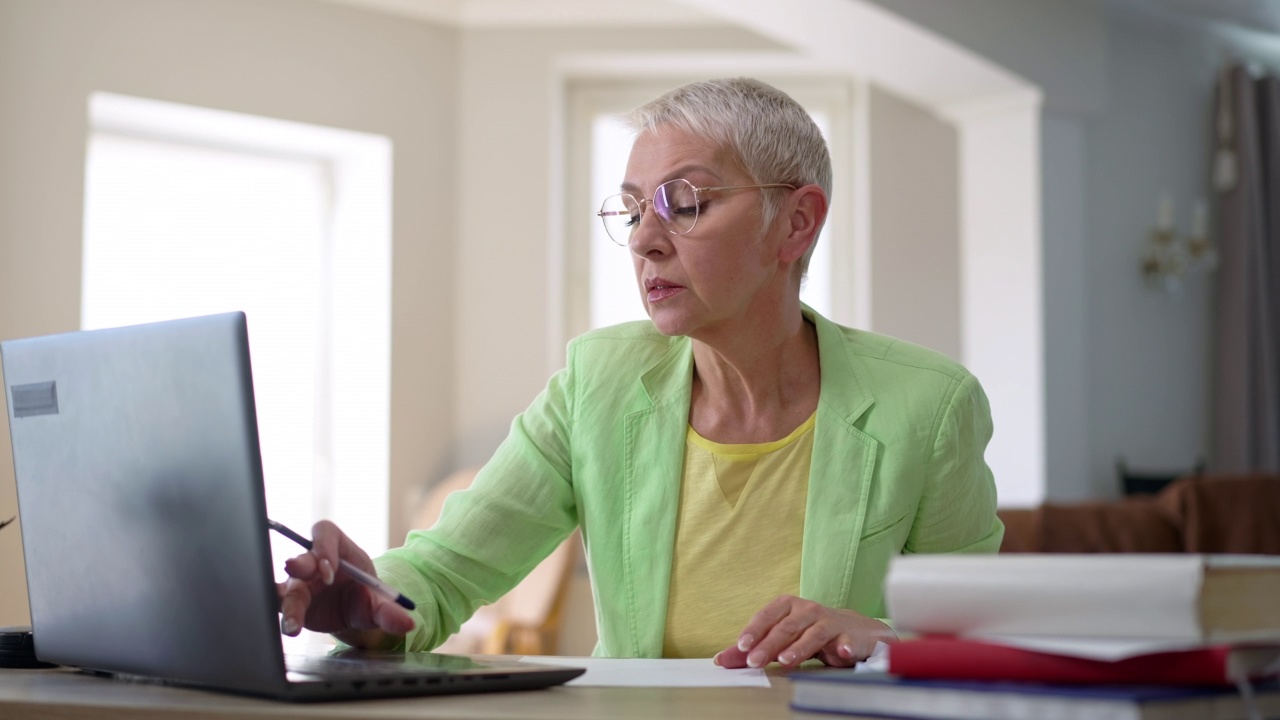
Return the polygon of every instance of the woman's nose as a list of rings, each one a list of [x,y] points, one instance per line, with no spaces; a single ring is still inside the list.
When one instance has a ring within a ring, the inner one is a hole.
[[[629,247],[634,254],[640,256],[647,256],[654,252],[668,252],[670,248],[671,236],[649,203],[645,203],[641,209],[640,222],[633,228],[629,240]]]

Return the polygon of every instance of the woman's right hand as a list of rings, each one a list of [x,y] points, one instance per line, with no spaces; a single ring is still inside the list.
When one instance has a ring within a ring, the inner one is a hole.
[[[332,634],[342,641],[355,647],[388,648],[395,644],[415,626],[414,619],[405,609],[348,576],[340,570],[340,559],[376,577],[376,571],[370,557],[331,522],[323,520],[312,526],[312,550],[285,561],[285,569],[290,578],[277,586],[280,599],[281,628],[284,635],[295,636],[304,628]]]

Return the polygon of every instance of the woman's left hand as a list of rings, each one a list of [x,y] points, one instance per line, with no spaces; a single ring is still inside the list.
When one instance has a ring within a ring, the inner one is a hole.
[[[763,667],[774,660],[789,668],[811,658],[817,658],[828,666],[848,667],[870,656],[877,642],[892,642],[897,640],[896,634],[883,622],[849,610],[829,608],[812,601],[792,596],[780,596],[755,615],[740,635],[737,645],[725,649],[714,657],[716,664],[726,668]]]

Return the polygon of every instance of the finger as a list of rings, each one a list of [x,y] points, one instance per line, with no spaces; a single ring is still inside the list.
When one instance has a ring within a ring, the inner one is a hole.
[[[343,560],[366,572],[376,575],[376,570],[369,556],[336,525],[328,520],[320,520],[312,526],[313,540],[311,554],[317,558],[320,581],[327,585],[333,584],[337,571]]]
[[[737,645],[738,649],[744,652],[750,651],[771,629],[778,622],[791,611],[791,601],[797,599],[790,596],[780,596],[768,604],[753,616],[739,637]]]
[[[281,630],[284,634],[292,637],[298,635],[303,627],[311,601],[311,593],[309,585],[305,582],[295,579],[290,579],[277,586],[280,596]]]
[[[312,552],[316,553],[319,547],[319,557],[330,559],[336,566],[338,559],[344,559],[362,569],[370,572],[374,569],[370,556],[335,524],[327,520],[321,520],[313,525],[313,543]]]
[[[749,653],[747,658],[749,667],[762,667],[773,661],[778,659],[778,655],[791,645],[812,625],[819,619],[812,609],[808,607],[808,603],[798,602],[792,604],[791,611],[771,627],[765,636],[759,640]]]
[[[316,557],[309,552],[287,559],[285,563],[285,571],[291,577],[305,582],[320,581],[319,570],[319,565]]]
[[[825,649],[832,640],[841,635],[839,629],[820,619],[806,628],[791,644],[778,653],[778,662],[785,666],[792,666],[816,656]]]
[[[840,633],[829,641],[815,656],[826,665],[833,667],[851,667],[866,659],[870,653],[844,633]],[[869,645],[874,648],[874,641]]]
[[[373,618],[376,627],[386,633],[394,635],[404,635],[413,630],[416,624],[412,615],[396,603],[382,599],[374,609]]]
[[[826,664],[837,667],[847,667],[867,659],[874,653],[879,643],[892,643],[897,641],[897,637],[893,630],[879,621],[863,618],[858,630],[852,631],[846,626],[839,635],[828,643],[817,656]]]
[[[343,544],[351,544],[346,539],[344,533],[332,522],[325,520],[321,520],[312,525],[312,546],[310,553],[315,560],[319,580],[326,585],[332,585],[336,576],[336,570],[339,566],[342,556],[341,552]]]
[[[719,666],[725,668],[747,668],[747,653],[735,646],[730,646],[716,655],[712,660]]]
[[[331,592],[335,602],[327,603],[338,610],[336,614],[319,612],[308,616],[308,626],[327,631],[340,630],[364,631],[379,630],[390,635],[402,636],[412,630],[416,624],[412,615],[403,608],[359,584],[351,583],[342,585]]]

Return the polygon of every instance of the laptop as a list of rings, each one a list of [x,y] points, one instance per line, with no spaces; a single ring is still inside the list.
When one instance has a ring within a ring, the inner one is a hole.
[[[288,700],[315,700],[535,689],[565,683],[584,670],[426,653],[377,653],[349,650],[318,656],[285,657],[279,626],[245,314],[232,313],[179,320],[0,342],[36,655],[44,661],[96,671]]]

